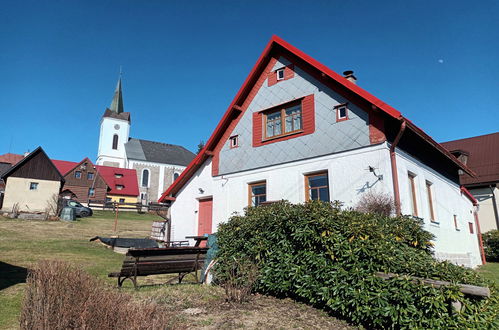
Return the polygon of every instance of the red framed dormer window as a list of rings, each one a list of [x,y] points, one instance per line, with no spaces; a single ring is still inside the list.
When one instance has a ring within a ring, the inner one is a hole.
[[[290,79],[294,77],[294,66],[295,65],[291,64],[290,65],[284,66],[277,69],[269,72],[268,75],[268,85],[269,87],[274,85],[278,83],[279,82],[284,81]]]
[[[267,109],[253,113],[253,146],[256,147],[305,135],[313,133],[315,128],[314,95],[313,94]]]
[[[344,121],[349,119],[348,114],[348,108],[347,103],[343,103],[345,104],[342,104],[335,106],[336,118],[336,122],[339,122]]]
[[[234,135],[230,137],[229,140],[230,147],[231,149],[236,148],[239,146],[239,137],[238,135]]]

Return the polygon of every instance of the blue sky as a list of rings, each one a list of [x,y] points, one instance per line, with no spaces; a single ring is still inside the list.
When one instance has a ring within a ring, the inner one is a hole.
[[[125,110],[132,114],[132,137],[183,145],[194,152],[199,141],[208,138],[271,36],[276,34],[339,73],[349,69],[355,70],[359,85],[396,108],[440,142],[499,131],[499,1],[181,1],[20,1],[2,1],[0,13],[0,154],[7,152],[21,153],[41,145],[52,158],[77,161],[86,156],[96,159],[100,118],[111,101],[121,64],[124,72],[123,82]]]

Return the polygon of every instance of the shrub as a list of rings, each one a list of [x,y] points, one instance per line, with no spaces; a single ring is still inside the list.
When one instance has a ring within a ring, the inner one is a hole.
[[[40,261],[36,268],[30,271],[27,280],[26,294],[23,303],[20,322],[20,329],[164,329],[168,324],[167,314],[154,304],[132,302],[130,296],[123,293],[107,290],[104,285],[81,269],[60,261]]]
[[[482,235],[484,250],[486,256],[486,260],[489,261],[499,261],[499,230],[493,230],[483,234]]]
[[[226,271],[218,280],[221,285],[225,290],[226,301],[240,303],[247,302],[249,299],[255,283],[258,273],[258,269],[255,264],[247,259],[237,259],[235,258],[225,263]]]
[[[357,204],[356,209],[357,211],[365,213],[375,213],[387,216],[389,216],[395,213],[395,203],[392,197],[388,194],[384,193],[380,193],[369,191],[363,195]]]
[[[444,262],[436,262],[431,255],[433,236],[421,228],[422,222],[405,217],[388,217],[377,214],[366,214],[351,210],[344,210],[326,203],[315,201],[300,205],[281,202],[266,206],[246,209],[244,216],[235,215],[226,223],[219,226],[217,238],[220,250],[216,270],[218,277],[227,276],[232,259],[247,259],[257,264],[259,271],[254,288],[261,293],[294,298],[325,309],[350,321],[370,328],[401,327],[435,328],[488,326],[497,321],[497,294],[488,300],[465,296],[453,286],[439,289],[413,282],[406,276],[385,281],[375,276],[375,271],[388,272],[476,285],[488,284],[475,271]],[[449,313],[451,300],[458,300],[465,306],[461,313]]]

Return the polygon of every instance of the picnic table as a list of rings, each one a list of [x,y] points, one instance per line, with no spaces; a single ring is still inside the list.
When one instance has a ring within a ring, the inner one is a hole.
[[[188,239],[192,239],[196,241],[194,246],[197,247],[199,247],[203,241],[207,241],[208,240],[208,236],[187,236],[184,238]]]

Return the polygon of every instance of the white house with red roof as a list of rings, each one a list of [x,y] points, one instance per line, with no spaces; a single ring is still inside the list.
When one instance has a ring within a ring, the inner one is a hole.
[[[215,232],[219,223],[227,221],[234,212],[242,212],[247,206],[257,206],[264,201],[287,200],[294,203],[302,203],[310,199],[329,201],[339,200],[347,207],[355,207],[362,196],[370,191],[392,195],[398,205],[396,213],[412,215],[423,219],[425,228],[435,235],[435,257],[472,267],[482,264],[480,230],[476,219],[475,200],[459,183],[459,169],[470,176],[475,174],[397,110],[367,92],[356,84],[356,78],[350,70],[341,76],[275,35],[270,41],[203,149],[180,176],[163,194],[159,201],[171,203],[172,239],[179,240],[191,235]]]

